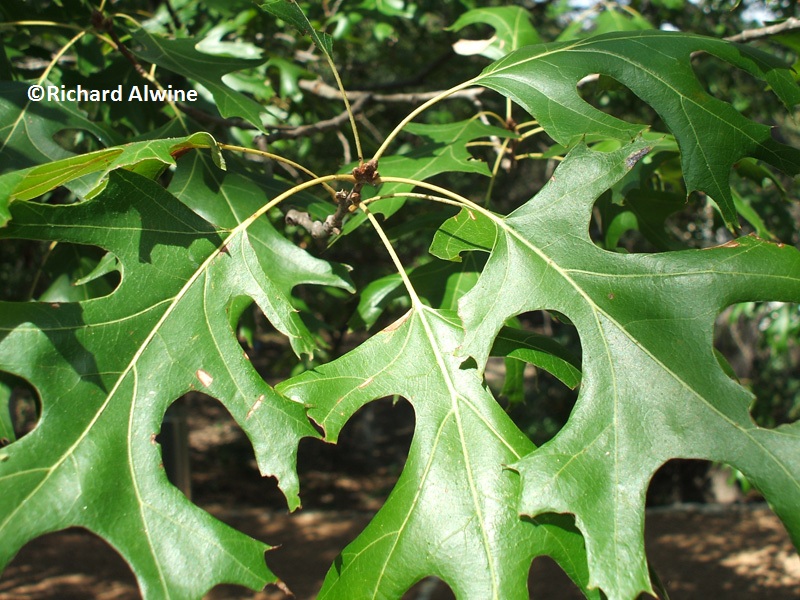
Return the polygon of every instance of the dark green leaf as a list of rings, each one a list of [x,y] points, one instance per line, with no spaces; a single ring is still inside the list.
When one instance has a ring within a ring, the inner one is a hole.
[[[32,102],[27,98],[31,83],[0,81],[0,172],[22,169],[42,163],[69,157],[74,154],[57,143],[54,136],[68,129],[85,131],[93,135],[102,145],[113,145],[117,138],[102,126],[88,120],[76,102],[44,101]],[[8,219],[8,203],[0,200],[0,226]],[[84,191],[78,186],[77,192]]]
[[[294,0],[269,0],[261,5],[261,8],[267,12],[285,21],[298,30],[301,34],[310,36],[316,46],[330,58],[333,50],[332,39],[328,34],[314,29],[301,9]]]
[[[184,38],[180,39],[167,39],[150,33],[143,29],[138,29],[132,33],[133,40],[140,46],[133,49],[137,57],[198,82],[210,91],[214,98],[217,109],[222,117],[240,117],[259,128],[263,127],[261,115],[267,110],[252,99],[226,85],[222,79],[223,75],[244,69],[253,68],[262,64],[266,59],[241,59],[207,54],[197,51],[196,46],[201,40]]]
[[[598,134],[626,141],[644,130],[646,126],[624,122],[593,107],[580,97],[576,86],[583,77],[596,73],[609,76],[625,85],[656,110],[678,140],[688,191],[701,190],[717,202],[727,223],[732,227],[737,221],[728,181],[731,168],[736,161],[747,156],[758,158],[790,174],[800,173],[800,151],[775,141],[768,126],[748,120],[727,103],[710,96],[697,79],[691,65],[692,52],[705,51],[767,82],[789,109],[800,102],[800,91],[786,65],[769,55],[751,47],[676,32],[642,31],[599,36],[580,41],[545,44],[518,50],[489,66],[474,82],[494,89],[511,98],[530,112],[557,142],[571,147],[588,134]]]

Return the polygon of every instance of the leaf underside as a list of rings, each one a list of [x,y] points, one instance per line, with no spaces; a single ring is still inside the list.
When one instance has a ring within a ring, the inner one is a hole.
[[[505,467],[533,450],[533,445],[513,424],[482,383],[476,369],[465,366],[455,354],[464,334],[455,313],[419,307],[345,356],[333,362],[281,383],[276,389],[290,397],[307,404],[310,416],[324,428],[327,440],[335,442],[344,424],[359,408],[373,399],[398,394],[409,400],[416,412],[416,429],[405,468],[389,498],[364,532],[344,550],[327,575],[320,598],[399,597],[418,580],[433,574],[447,583],[459,598],[528,598],[527,580],[532,558],[545,553],[556,557],[579,586],[585,587],[587,575],[582,540],[566,519],[549,515],[537,520],[521,520],[511,499],[518,496],[519,477]]]
[[[475,236],[477,249],[494,237],[493,251],[476,285],[462,299],[458,309],[467,333],[460,352],[484,365],[494,339],[507,319],[524,312],[546,309],[565,314],[576,327],[582,343],[582,382],[579,398],[567,424],[556,437],[513,465],[522,477],[521,513],[532,516],[552,512],[573,514],[586,540],[592,587],[599,587],[611,598],[635,598],[640,591],[652,592],[643,545],[644,503],[647,485],[654,472],[671,458],[697,458],[727,463],[740,470],[760,489],[784,523],[796,544],[800,541],[800,426],[796,423],[769,430],[756,427],[747,411],[753,397],[724,373],[713,353],[713,324],[720,311],[732,303],[761,300],[800,301],[800,251],[747,236],[718,248],[656,254],[624,255],[601,250],[589,239],[588,226],[594,200],[630,169],[630,158],[639,154],[645,143],[639,141],[606,155],[577,146],[555,172],[552,181],[530,201],[506,217],[476,221],[485,233]],[[464,233],[456,217],[442,228]]]
[[[251,440],[262,474],[276,476],[292,509],[299,505],[295,465],[298,440],[317,435],[301,406],[276,394],[252,368],[233,333],[227,313],[234,300],[244,297],[254,300],[277,330],[288,336],[296,352],[312,352],[314,342],[285,294],[286,282],[277,283],[264,272],[245,229],[217,229],[193,213],[155,183],[134,173],[114,170],[104,191],[93,200],[65,207],[20,202],[12,204],[13,222],[0,232],[1,237],[52,240],[101,246],[115,255],[121,264],[122,282],[111,295],[79,303],[0,303],[0,362],[4,369],[29,381],[40,393],[43,413],[35,431],[0,451],[0,482],[6,491],[0,498],[0,565],[5,565],[27,541],[42,534],[72,526],[84,526],[112,544],[132,566],[145,598],[196,598],[218,583],[229,582],[259,589],[274,578],[264,562],[265,545],[231,529],[190,503],[165,477],[157,437],[168,404],[193,388],[220,399]],[[311,272],[305,279],[315,282],[319,277]],[[338,281],[329,275],[325,282],[334,285]]]

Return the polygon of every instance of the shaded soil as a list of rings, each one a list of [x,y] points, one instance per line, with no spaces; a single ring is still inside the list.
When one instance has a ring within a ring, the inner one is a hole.
[[[272,480],[259,477],[247,439],[218,403],[198,395],[185,401],[188,418],[193,500],[221,520],[276,548],[267,553],[268,564],[300,599],[314,598],[333,559],[364,527],[382,503],[399,474],[413,431],[413,411],[405,401],[394,406],[382,401],[364,409],[346,426],[336,447],[310,439],[301,444],[299,460],[304,509],[288,516],[279,491]],[[781,600],[800,599],[800,560],[779,520],[761,503],[727,505],[685,505],[648,509],[646,520],[646,544],[650,559],[673,599],[727,598],[732,600],[759,598]],[[73,599],[124,600],[140,598],[133,575],[123,560],[103,541],[84,530],[72,529],[38,538],[24,547],[0,578],[0,600],[47,599]],[[532,597],[562,599],[583,598],[552,560],[543,557],[534,561],[529,584]],[[237,599],[280,600],[288,596],[274,585],[258,593],[234,586],[218,586],[205,597],[216,600]],[[409,599],[444,599],[453,597],[445,585],[433,579],[420,582],[405,596]]]
[[[673,599],[711,598],[788,600],[800,598],[800,562],[780,523],[765,506],[748,506],[714,511],[687,507],[648,512],[646,524],[648,555]],[[85,531],[74,529],[42,537],[28,544],[15,559],[0,580],[0,600],[63,599],[133,600],[140,597],[132,573],[122,559],[100,539]],[[314,598],[321,585],[328,567],[343,546],[362,530],[370,518],[369,514],[339,511],[302,511],[291,516],[255,508],[233,511],[219,507],[211,510],[216,516],[258,539],[283,546],[266,554],[269,563],[299,599]],[[541,557],[533,562],[529,586],[532,597],[561,599],[584,598],[552,561]],[[219,586],[205,597],[216,600],[232,599],[277,600],[288,597],[273,585],[258,594],[236,586]],[[453,597],[441,582],[424,581],[405,597],[439,599]]]

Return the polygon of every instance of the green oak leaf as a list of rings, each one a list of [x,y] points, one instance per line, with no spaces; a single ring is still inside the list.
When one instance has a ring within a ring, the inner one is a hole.
[[[639,140],[612,153],[592,152],[581,144],[571,151],[542,192],[505,218],[494,216],[483,221],[495,241],[485,269],[474,288],[460,301],[459,311],[467,333],[461,352],[484,365],[496,335],[510,316],[545,308],[563,313],[576,327],[582,343],[582,380],[579,398],[568,422],[555,438],[513,465],[522,477],[521,513],[533,516],[542,513],[572,513],[586,540],[592,587],[599,587],[611,599],[635,599],[641,591],[652,593],[643,542],[645,495],[649,479],[662,464],[673,458],[693,458],[724,462],[740,470],[763,494],[784,523],[797,546],[800,539],[800,425],[796,423],[771,430],[757,428],[748,411],[752,396],[726,374],[713,353],[714,320],[722,309],[737,302],[761,300],[800,301],[800,251],[748,236],[713,249],[626,255],[601,250],[589,239],[588,226],[595,199],[625,175],[647,147]]]
[[[5,373],[0,372],[0,440],[4,440],[0,445],[0,447],[15,440],[16,436],[11,418],[10,405],[13,384],[12,377]]]
[[[476,369],[468,367],[455,353],[463,338],[463,329],[454,312],[434,310],[418,303],[409,313],[338,360],[281,383],[276,390],[307,405],[310,416],[324,428],[327,441],[336,441],[347,420],[367,402],[396,393],[408,399],[416,411],[416,429],[405,468],[387,501],[362,534],[342,552],[327,575],[319,598],[398,598],[417,581],[433,574],[447,583],[459,598],[528,599],[526,584],[532,558],[543,553],[554,556],[577,583],[585,588],[586,572],[581,539],[566,521],[552,515],[530,520],[518,517],[514,500],[519,492],[517,475],[504,466],[533,451],[533,444],[519,431],[484,386]]]
[[[268,0],[259,6],[261,9],[285,21],[295,28],[303,35],[309,35],[316,46],[330,59],[332,59],[333,43],[332,37],[327,33],[314,29],[303,11],[294,0]]]
[[[452,310],[457,309],[457,302],[474,284],[483,265],[482,261],[471,255],[461,264],[432,261],[408,270],[407,273],[414,289],[427,305],[437,308]],[[404,297],[406,292],[399,274],[393,274],[375,280],[366,285],[360,294],[359,303],[354,314],[349,323],[352,328],[371,328],[392,302]]]
[[[503,327],[496,337],[490,352],[490,356],[502,356],[531,364],[550,373],[571,389],[575,389],[580,383],[581,375],[579,360],[574,356],[562,345],[553,339],[546,336],[510,327]]]
[[[472,83],[489,87],[511,98],[532,114],[557,143],[571,146],[592,133],[628,141],[647,126],[624,122],[595,108],[580,97],[577,84],[585,76],[597,73],[611,77],[626,86],[658,112],[678,142],[688,192],[698,190],[706,193],[716,201],[727,223],[732,226],[738,221],[729,185],[730,170],[737,160],[749,156],[762,160],[792,175],[800,173],[800,151],[773,140],[769,127],[747,119],[729,104],[708,94],[695,75],[690,62],[693,52],[706,52],[768,83],[771,89],[790,109],[800,102],[800,90],[786,65],[777,59],[752,47],[683,33],[650,30],[646,31],[607,34],[583,40],[542,44],[517,50],[487,67]]]
[[[174,165],[177,157],[192,148],[209,148],[217,168],[224,168],[224,161],[214,138],[209,133],[196,133],[182,138],[162,139],[136,142],[62,159],[6,174],[0,176],[0,227],[4,226],[8,219],[8,205],[15,200],[30,200],[60,186],[82,178],[82,187],[87,198],[98,192],[112,170],[123,167],[129,170],[154,179],[169,165]]]
[[[133,49],[137,57],[157,65],[172,72],[185,76],[201,84],[212,93],[217,109],[222,117],[240,117],[259,128],[263,127],[261,114],[267,111],[264,107],[251,98],[227,86],[222,79],[224,75],[237,71],[256,67],[264,63],[266,59],[245,59],[207,54],[197,51],[196,46],[203,40],[195,39],[167,39],[142,29],[136,29],[131,36],[137,44]]]
[[[25,543],[38,535],[72,526],[84,527],[105,539],[130,563],[145,598],[196,598],[218,583],[231,582],[258,589],[275,579],[263,560],[266,546],[222,524],[194,505],[166,480],[157,437],[167,406],[192,388],[220,399],[251,440],[261,473],[277,477],[292,509],[299,505],[296,454],[300,438],[317,436],[301,405],[279,395],[264,382],[246,358],[230,326],[227,310],[242,297],[254,299],[277,330],[288,336],[296,352],[311,353],[315,343],[282,290],[261,267],[244,227],[228,230],[212,227],[153,181],[121,169],[111,173],[105,190],[92,200],[65,206],[20,202],[12,204],[13,221],[0,232],[0,237],[48,240],[100,246],[118,257],[122,281],[111,295],[82,302],[0,302],[0,370],[25,378],[38,390],[43,410],[37,429],[0,451],[0,566],[5,566]]]
[[[512,51],[524,46],[540,43],[540,37],[531,23],[529,11],[519,6],[500,7],[477,8],[463,13],[447,30],[458,31],[466,27],[477,23],[490,25],[495,31],[495,35],[484,43],[480,49],[479,54],[493,60],[500,58]],[[459,53],[459,43],[454,47]],[[470,41],[470,48],[476,43]],[[461,52],[468,55],[474,52]]]
[[[0,170],[5,171],[22,169],[34,165],[71,156],[70,152],[56,142],[54,136],[60,132],[70,129],[87,131],[107,146],[114,142],[115,136],[101,125],[90,121],[80,109],[77,102],[69,101],[47,101],[31,102],[28,97],[28,89],[34,84],[15,81],[0,81]],[[47,86],[50,82],[46,81],[41,84]]]

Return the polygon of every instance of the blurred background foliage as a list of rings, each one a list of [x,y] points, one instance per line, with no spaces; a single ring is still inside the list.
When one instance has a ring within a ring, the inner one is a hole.
[[[114,38],[140,56],[140,66],[165,86],[200,91],[201,100],[181,107],[183,126],[170,105],[82,102],[75,108],[105,136],[76,127],[59,131],[55,140],[67,152],[83,152],[111,144],[207,130],[222,142],[268,150],[298,162],[321,174],[340,171],[357,159],[327,62],[311,41],[246,0],[131,0],[104,3],[100,20],[97,3],[84,0],[28,0],[0,4],[0,82],[33,81],[46,73],[51,84],[99,88],[145,84],[133,60],[112,48]],[[334,38],[334,59],[347,90],[352,92],[365,155],[370,156],[399,121],[420,101],[414,94],[446,89],[478,74],[496,50],[495,29],[470,10],[509,5],[501,0],[324,0],[298,2],[315,27]],[[598,246],[617,252],[651,252],[713,246],[732,239],[712,200],[697,193],[687,196],[675,150],[667,137],[662,149],[597,203],[591,233]],[[607,32],[660,28],[725,38],[796,16],[798,0],[636,0],[624,1],[524,0],[513,4],[528,12],[530,41],[568,40]],[[277,210],[268,218],[295,242],[327,260],[358,266],[351,274],[359,293],[354,296],[336,290],[302,286],[294,290],[296,305],[327,347],[314,361],[324,363],[344,353],[367,334],[395,320],[408,306],[388,258],[378,251],[369,228],[356,228],[327,245],[286,224]],[[716,333],[721,360],[756,397],[752,411],[757,423],[770,428],[800,416],[800,311],[796,305],[772,302],[732,306],[719,316]],[[113,267],[97,270],[105,258],[96,248],[48,247],[0,240],[0,298],[7,300],[71,301],[110,293],[119,280]],[[487,370],[488,383],[524,431],[539,445],[554,435],[566,421],[577,393],[552,376],[518,359],[506,357]],[[147,63],[132,35],[137,27],[166,39],[192,39],[198,52],[253,61],[251,67],[224,75],[224,84],[264,107],[260,128],[240,118],[222,119],[208,90],[190,77]],[[730,177],[742,232],[800,247],[800,210],[794,181],[755,161],[742,160]],[[545,134],[522,136],[509,145],[467,143],[473,158],[484,160],[493,172],[491,208],[505,214],[524,202],[550,177],[561,151]],[[427,300],[440,306],[455,299],[441,287],[481,270],[478,262],[443,273],[426,251],[438,226],[455,211],[441,205],[409,203],[387,221],[389,235]],[[800,147],[800,131],[779,101],[752,77],[709,56],[696,56],[692,65],[709,93],[732,104],[749,118],[775,127],[775,137]],[[240,323],[241,338],[266,376],[274,377],[313,366],[309,360],[299,364],[259,314],[246,311]],[[668,133],[654,111],[613,79],[597,77],[580,82],[581,95],[596,107],[627,120],[651,124],[652,132]],[[492,125],[513,129],[530,118],[489,92],[438,104],[420,119],[431,125],[468,120],[480,111],[501,115]],[[229,171],[257,183],[267,180],[287,188],[299,175],[293,169],[260,157],[227,155]],[[553,338],[575,357],[580,357],[580,342],[572,326],[549,312],[520,316],[517,328]],[[797,66],[800,30],[747,42]],[[433,177],[433,181],[483,203],[486,185],[461,172]],[[392,149],[408,156],[428,142],[407,132]],[[334,209],[325,199],[310,197],[304,205],[324,215]],[[53,202],[76,201],[69,191],[58,189],[44,199]],[[337,127],[321,127],[295,137],[300,126],[318,124],[338,118]],[[84,27],[90,30],[60,55],[56,54]],[[168,186],[174,173],[169,169],[160,178]],[[0,172],[13,168],[0,163]]]

